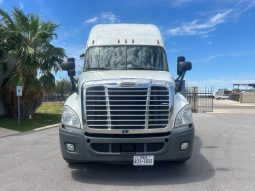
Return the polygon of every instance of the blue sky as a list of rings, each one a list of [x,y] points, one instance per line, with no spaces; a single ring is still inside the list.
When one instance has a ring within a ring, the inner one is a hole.
[[[193,70],[187,74],[187,78],[189,85],[196,85],[200,87],[208,86],[206,87],[214,86],[215,89],[224,87],[231,88],[233,83],[248,83],[255,82],[255,0],[147,0],[129,0],[125,1],[117,0],[85,0],[32,0],[0,0],[0,7],[8,11],[14,6],[20,7],[26,12],[32,12],[38,14],[45,20],[51,20],[60,25],[58,31],[58,38],[54,42],[55,45],[65,48],[68,55],[76,58],[78,65],[77,69],[81,68],[83,61],[79,59],[79,55],[83,52],[89,32],[92,26],[99,23],[151,23],[157,25],[161,30],[165,43],[170,68],[172,73],[176,78],[176,57],[183,54],[189,60],[193,62]],[[63,71],[56,76],[63,77]]]

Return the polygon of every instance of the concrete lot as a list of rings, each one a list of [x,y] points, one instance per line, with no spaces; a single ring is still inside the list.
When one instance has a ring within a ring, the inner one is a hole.
[[[235,101],[229,100],[218,100],[214,99],[213,101],[214,107],[214,113],[238,113],[245,114],[243,113],[251,114],[255,114],[255,104],[253,103],[240,103]]]
[[[250,113],[241,107],[239,113],[230,113],[232,112],[220,113],[194,114],[194,121],[196,128],[196,132],[193,156],[186,164],[181,165],[170,163],[164,163],[151,167],[142,168],[130,166],[126,166],[103,164],[85,164],[72,166],[68,166],[62,158],[59,147],[58,138],[58,128],[53,128],[37,132],[22,133],[6,137],[0,138],[0,190],[17,190],[21,191],[36,190],[57,190],[62,191],[69,190],[124,190],[168,190],[193,190],[228,191],[255,190],[255,127],[255,120],[254,113]]]

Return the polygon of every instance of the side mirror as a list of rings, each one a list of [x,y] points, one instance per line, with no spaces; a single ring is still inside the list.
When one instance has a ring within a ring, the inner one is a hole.
[[[82,53],[80,56],[81,60],[82,59],[85,57],[85,53]]]
[[[186,71],[190,71],[192,68],[192,63],[188,61],[185,61],[185,57],[183,56],[179,56],[177,59],[177,72],[178,78],[174,81],[176,81],[176,91],[178,92],[182,91],[183,87],[185,87],[184,77],[186,72]]]
[[[68,72],[68,76],[70,77],[74,77],[75,75],[75,59],[73,58],[68,58],[66,62],[62,63],[61,66],[62,70],[64,70]]]
[[[184,72],[189,71],[192,69],[192,63],[188,61],[185,61],[185,57],[181,56],[177,58],[177,75],[179,75],[179,76],[183,74]]]
[[[61,66],[62,70],[64,70],[68,72],[68,77],[69,75],[72,85],[72,91],[75,92],[77,91],[77,88],[75,83],[77,82],[74,77],[76,73],[75,72],[75,59],[73,58],[68,58],[66,62],[62,63]]]

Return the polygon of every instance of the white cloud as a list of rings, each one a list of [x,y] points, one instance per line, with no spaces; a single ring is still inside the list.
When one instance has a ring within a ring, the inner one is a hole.
[[[230,9],[223,12],[218,13],[214,15],[206,20],[201,21],[197,19],[194,20],[190,22],[181,24],[182,25],[168,30],[167,33],[173,36],[177,36],[194,35],[205,35],[210,32],[215,30],[216,26],[223,23],[227,21],[229,14],[234,10]]]
[[[237,4],[235,6],[235,10],[232,15],[232,16],[234,20],[235,21],[236,21],[247,12],[250,11],[250,10],[255,8],[255,0],[239,0]]]
[[[85,20],[84,23],[87,24],[95,23],[98,19],[98,17],[92,17],[92,18]]]
[[[255,8],[255,0],[229,0],[223,1],[216,0],[212,1],[216,4],[219,8],[223,6],[223,3],[228,6],[228,8],[221,12],[217,11],[217,13],[212,16],[207,18],[208,19],[194,19],[193,21],[181,23],[180,26],[172,27],[174,28],[168,28],[167,33],[172,36],[179,36],[198,35],[202,37],[207,37],[207,34],[213,31],[217,28],[218,25],[228,22],[237,22],[244,14],[250,10]],[[181,5],[185,3],[194,3],[203,2],[199,0],[198,1],[192,0],[191,0],[173,0],[174,4],[179,5]]]
[[[114,23],[118,22],[118,19],[116,15],[115,15],[111,12],[106,12],[102,14],[101,17],[103,21],[110,23]]]
[[[106,12],[103,12],[101,13],[97,16],[95,16],[91,18],[85,20],[84,23],[84,24],[88,25],[89,24],[104,23],[116,23],[120,22],[120,19],[117,17],[119,16],[117,16],[110,11]]]
[[[254,7],[255,5],[255,0],[239,0],[237,4],[237,6],[239,6],[243,7],[243,11],[247,11],[249,9]]]

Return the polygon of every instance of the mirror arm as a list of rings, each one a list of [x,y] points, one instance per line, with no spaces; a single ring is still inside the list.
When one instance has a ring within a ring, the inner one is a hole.
[[[70,78],[72,86],[72,90],[73,92],[77,92],[77,88],[75,83],[77,83],[77,80],[72,76],[70,76]]]
[[[176,88],[176,91],[179,92],[181,91],[181,85],[183,80],[186,73],[186,71],[184,71],[181,75],[180,74],[176,80],[177,82],[178,80],[178,84]]]

